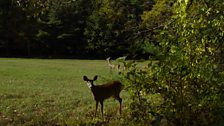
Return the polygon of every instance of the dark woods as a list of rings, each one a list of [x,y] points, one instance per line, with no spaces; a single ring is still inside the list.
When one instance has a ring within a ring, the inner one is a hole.
[[[129,1],[125,0],[121,1],[115,0],[104,1],[78,0],[48,0],[44,1],[40,0],[2,0],[0,3],[0,57],[29,57],[52,58],[104,58],[109,56],[118,57],[124,55],[128,55],[132,58],[140,58],[146,54],[152,55],[149,53],[144,51],[142,44],[143,45],[146,38],[144,34],[148,34],[147,36],[155,42],[153,32],[147,33],[148,32],[141,33],[145,28],[143,27],[144,23],[141,17],[144,12],[150,11],[155,3],[152,1],[140,0],[133,0]],[[160,25],[159,21],[156,25]]]

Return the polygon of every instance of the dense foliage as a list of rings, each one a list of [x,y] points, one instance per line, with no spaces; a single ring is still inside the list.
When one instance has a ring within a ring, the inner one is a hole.
[[[186,0],[184,1],[178,0],[173,8],[173,15],[171,18],[172,22],[168,21],[165,26],[156,37],[160,44],[152,46],[152,45],[147,46],[149,50],[160,50],[158,61],[153,60],[144,67],[139,67],[138,63],[127,61],[123,62],[126,67],[122,74],[132,96],[132,102],[130,105],[133,117],[137,122],[140,121],[147,122],[149,118],[155,118],[157,123],[162,123],[161,119],[166,120],[166,125],[184,125],[186,126],[193,125],[197,126],[202,125],[222,125],[224,121],[224,103],[223,94],[224,89],[223,54],[223,47],[224,49],[223,39],[224,31],[223,3],[221,0],[211,1],[202,1],[204,0],[190,1]]]
[[[40,0],[15,0],[11,1],[6,1],[8,2],[1,1],[0,6],[1,4],[0,15],[1,15],[0,32],[1,36],[0,41],[1,56],[22,56],[35,57],[33,56],[44,57],[50,56],[57,57],[76,57],[84,55],[86,51],[85,50],[86,44],[84,34],[84,30],[86,23],[86,19],[89,15],[92,7],[91,2],[79,0],[75,1],[71,0],[48,0],[44,1]]]
[[[65,58],[69,57],[73,58],[86,57],[86,56],[90,58],[95,56],[104,58],[107,56],[117,57],[123,55],[129,55],[132,57],[140,57],[142,54],[153,55],[153,52],[145,52],[143,48],[146,40],[154,40],[151,42],[156,43],[155,35],[159,32],[163,23],[172,15],[170,11],[173,1],[164,0],[162,1],[144,0],[124,0],[120,1],[102,0],[91,1],[75,0],[48,0],[44,1],[40,0],[8,0],[0,2],[0,14],[1,18],[0,27],[0,44],[1,56],[44,57],[49,56]],[[156,30],[151,30],[155,28]]]

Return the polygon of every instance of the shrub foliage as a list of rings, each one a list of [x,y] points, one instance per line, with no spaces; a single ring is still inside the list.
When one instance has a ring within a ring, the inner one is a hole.
[[[220,0],[212,1],[200,0],[192,1],[184,0],[186,1],[179,0],[174,7],[174,14],[172,18],[173,22],[168,22],[164,28],[157,37],[159,41],[159,45],[154,48],[161,51],[160,56],[151,59],[160,59],[156,61],[154,60],[142,67],[138,62],[122,61],[125,67],[121,74],[129,90],[132,100],[130,104],[130,110],[135,121],[140,121],[144,122],[150,119],[161,117],[167,120],[167,125],[181,125],[185,126],[190,125],[204,125],[219,124],[223,123],[224,117],[223,113],[224,111],[223,93],[224,89],[224,76],[222,67],[223,43],[223,8]]]

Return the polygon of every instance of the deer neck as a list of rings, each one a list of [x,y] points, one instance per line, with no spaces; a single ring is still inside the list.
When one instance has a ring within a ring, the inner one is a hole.
[[[90,86],[91,90],[96,90],[97,88],[98,87],[94,85],[93,84],[91,88]]]
[[[91,87],[91,90],[94,96],[98,94],[96,93],[99,92],[98,89],[98,87],[94,85]]]
[[[107,60],[107,61],[109,65],[112,65],[112,63],[110,59]]]

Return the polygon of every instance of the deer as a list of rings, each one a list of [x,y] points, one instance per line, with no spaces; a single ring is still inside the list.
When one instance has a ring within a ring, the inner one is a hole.
[[[87,76],[83,76],[83,80],[86,81],[88,87],[90,88],[96,102],[95,114],[95,118],[96,116],[98,107],[98,103],[102,104],[101,105],[101,113],[103,118],[103,104],[104,100],[109,98],[112,97],[119,101],[120,105],[120,107],[119,112],[121,116],[122,97],[121,99],[120,94],[121,90],[122,92],[123,86],[120,81],[114,80],[115,81],[111,81],[101,85],[96,85],[95,86],[94,81],[96,81],[98,77],[96,74],[93,79],[89,79]]]
[[[117,69],[117,71],[120,67],[120,64],[112,64],[111,59],[111,57],[108,57],[106,60],[108,65],[111,70],[113,69]]]

